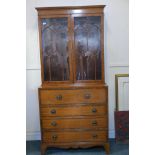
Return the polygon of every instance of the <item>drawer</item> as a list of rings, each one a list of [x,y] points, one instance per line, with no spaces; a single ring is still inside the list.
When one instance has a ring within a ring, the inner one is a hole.
[[[74,132],[75,131],[69,132],[65,132],[67,131],[61,132],[47,132],[47,131],[42,133],[43,142],[57,143],[70,142],[92,142],[103,141],[101,142],[107,141],[107,131],[90,131]]]
[[[58,129],[56,130],[63,129],[81,129],[79,128],[88,129],[103,128],[107,128],[107,117],[102,117],[96,118],[94,117],[90,118],[85,117],[81,118],[63,118],[61,119],[57,118],[45,119],[41,120],[42,124],[42,128],[45,129]]]
[[[87,105],[80,106],[76,105],[78,106],[68,106],[54,107],[40,108],[41,116],[52,116],[50,117],[55,116],[53,117],[58,116],[63,116],[61,117],[68,116],[82,116],[93,115],[91,116],[99,115],[103,115],[107,114],[107,106],[103,104],[104,105],[92,106]]]
[[[41,104],[55,104],[72,103],[89,103],[102,102],[106,102],[107,98],[106,91],[108,89],[84,89],[66,90],[50,90],[42,89],[44,90],[40,90],[40,98]]]

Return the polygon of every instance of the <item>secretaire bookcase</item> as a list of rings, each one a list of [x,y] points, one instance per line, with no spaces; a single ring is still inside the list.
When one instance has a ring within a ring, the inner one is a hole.
[[[39,92],[40,115],[41,129],[41,136],[42,140],[41,147],[41,153],[44,155],[46,150],[48,147],[69,148],[84,148],[98,146],[103,146],[107,154],[109,153],[108,130],[108,88],[104,80],[104,31],[104,23],[103,25],[104,18],[103,14],[104,6],[81,6],[79,7],[56,7],[36,8],[38,12],[38,21],[39,29],[40,47],[41,69],[42,84],[38,90]]]

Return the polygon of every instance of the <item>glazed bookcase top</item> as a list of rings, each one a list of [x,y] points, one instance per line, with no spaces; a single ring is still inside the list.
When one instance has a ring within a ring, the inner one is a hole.
[[[40,43],[41,67],[42,84],[50,85],[57,84],[70,84],[81,83],[85,84],[96,83],[104,84],[104,57],[103,22],[103,11],[104,5],[100,6],[72,7],[48,7],[36,8],[38,12],[38,18]]]

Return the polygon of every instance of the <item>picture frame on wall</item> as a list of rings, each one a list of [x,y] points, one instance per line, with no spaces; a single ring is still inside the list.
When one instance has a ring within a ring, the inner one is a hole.
[[[129,74],[116,74],[115,77],[115,83],[116,101],[116,109],[114,113],[115,121],[115,137],[116,143],[128,143],[129,141]]]
[[[129,74],[116,74],[115,77],[115,88],[116,104],[116,111],[128,111],[129,109]]]

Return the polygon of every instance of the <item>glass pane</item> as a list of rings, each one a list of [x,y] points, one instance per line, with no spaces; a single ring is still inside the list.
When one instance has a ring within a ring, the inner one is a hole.
[[[67,44],[67,39],[68,41],[67,35],[68,37],[67,33],[68,29],[67,30],[68,25],[67,18],[50,18],[46,19],[42,19],[42,40],[43,56],[44,76],[44,80],[47,81],[62,81],[69,80],[69,54]]]
[[[101,80],[101,56],[100,37],[100,27],[101,17],[99,16],[91,17],[93,16],[89,17],[75,17],[74,20],[74,32],[76,55],[76,79],[79,80]]]

